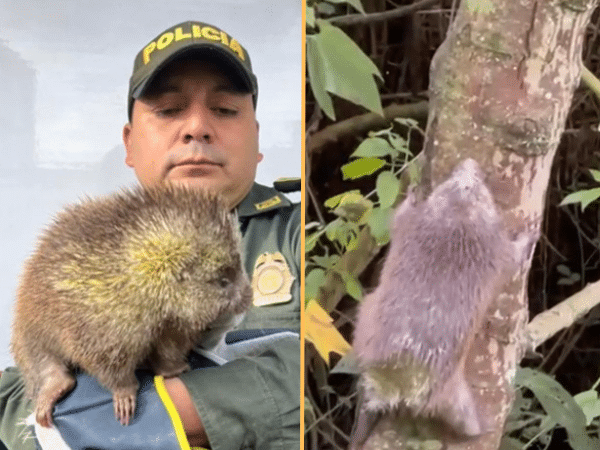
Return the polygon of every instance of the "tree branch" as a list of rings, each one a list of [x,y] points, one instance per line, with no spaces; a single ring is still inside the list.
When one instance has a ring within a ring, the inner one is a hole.
[[[594,93],[597,98],[600,98],[600,81],[590,70],[583,66],[582,69],[582,80],[587,87]]]
[[[419,10],[440,2],[440,0],[424,0],[389,11],[367,14],[353,14],[329,19],[330,23],[336,25],[350,25],[371,23],[393,19],[409,15]]]
[[[588,313],[591,309],[600,304],[600,281],[589,284],[582,290],[550,309],[535,316],[527,326],[526,331],[528,349],[533,350],[564,328],[571,326],[580,318]]]
[[[399,117],[407,117],[419,119],[425,119],[427,116],[428,104],[427,100],[412,104],[405,104],[401,105],[395,104],[390,105],[384,109],[384,117],[374,113],[368,113],[351,118],[331,125],[312,135],[306,145],[306,151],[308,156],[319,154],[328,143],[335,143],[340,139],[347,136],[358,136],[372,130],[389,126],[393,119]]]

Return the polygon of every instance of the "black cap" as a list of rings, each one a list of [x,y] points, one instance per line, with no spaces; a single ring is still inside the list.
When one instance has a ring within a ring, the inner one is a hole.
[[[258,93],[257,79],[253,72],[249,56],[246,50],[234,39],[225,32],[210,24],[192,21],[187,21],[169,28],[155,38],[140,51],[135,58],[133,70],[129,85],[128,102],[128,116],[131,121],[133,101],[141,96],[159,71],[177,58],[189,53],[200,54],[210,59],[223,62],[236,74],[253,97],[255,107]]]

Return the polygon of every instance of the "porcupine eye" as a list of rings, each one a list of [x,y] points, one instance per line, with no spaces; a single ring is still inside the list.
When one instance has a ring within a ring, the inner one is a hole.
[[[224,267],[220,272],[218,280],[217,278],[217,283],[221,288],[225,288],[231,285],[235,278],[236,272],[233,267]]]

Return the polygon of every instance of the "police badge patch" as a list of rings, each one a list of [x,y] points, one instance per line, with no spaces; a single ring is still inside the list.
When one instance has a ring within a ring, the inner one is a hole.
[[[264,253],[257,258],[253,274],[252,285],[254,296],[253,304],[256,306],[261,306],[288,302],[292,299],[291,288],[294,278],[284,257],[279,251],[274,253]]]

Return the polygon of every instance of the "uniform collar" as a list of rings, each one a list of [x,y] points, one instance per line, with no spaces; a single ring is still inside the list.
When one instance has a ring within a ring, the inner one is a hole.
[[[254,183],[250,191],[247,195],[237,207],[236,209],[239,217],[246,217],[261,214],[267,211],[275,210],[279,208],[292,206],[292,203],[282,194],[273,188]]]

